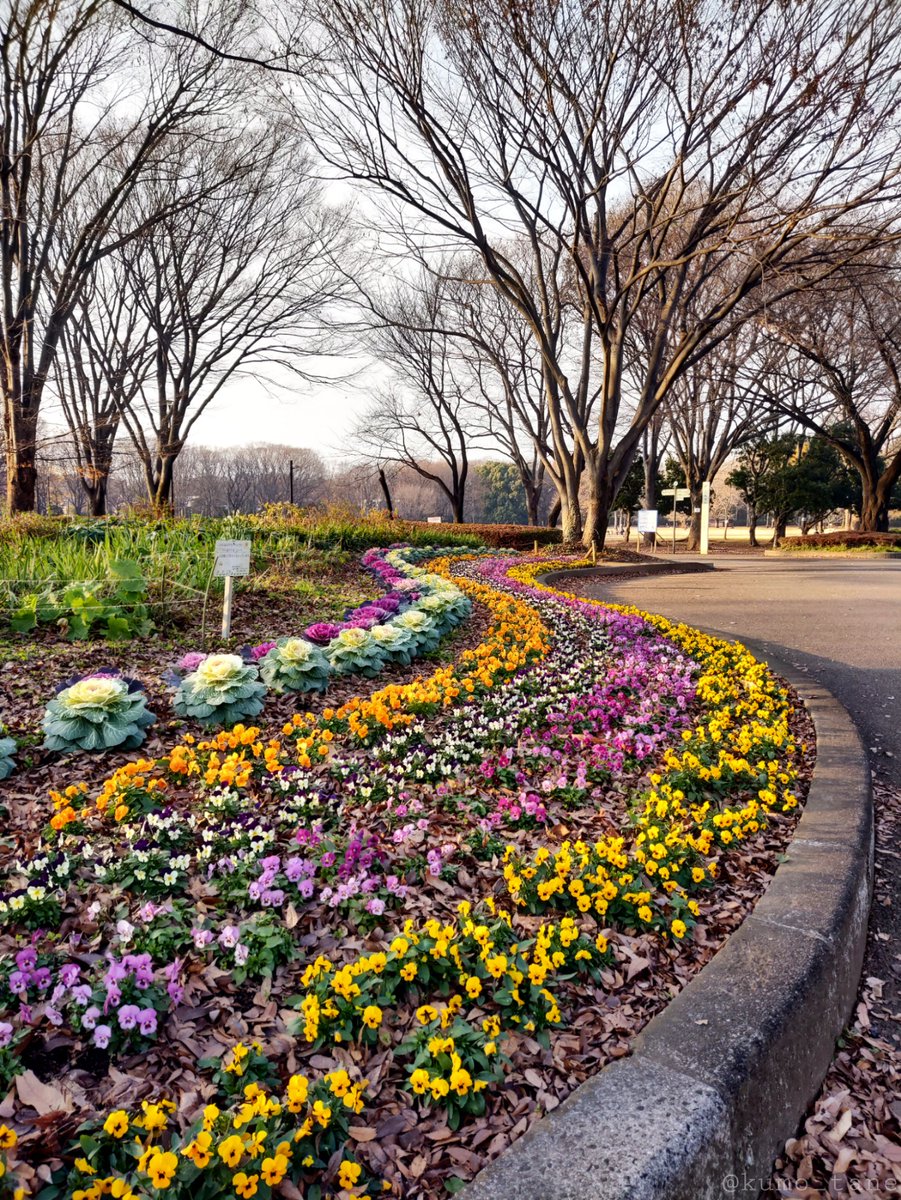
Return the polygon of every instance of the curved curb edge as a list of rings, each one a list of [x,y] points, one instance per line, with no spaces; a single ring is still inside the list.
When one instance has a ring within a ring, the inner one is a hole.
[[[817,734],[817,755],[808,798],[785,857],[756,906],[708,964],[635,1038],[632,1055],[609,1064],[490,1163],[462,1193],[466,1200],[720,1200],[757,1197],[769,1180],[774,1160],[819,1089],[855,1000],[863,963],[873,882],[873,810],[869,768],[863,744],[848,713],[830,692],[753,642],[742,643],[790,682],[809,709]]]
[[[698,562],[662,559],[658,562],[627,563],[565,568],[549,572],[540,576],[542,582],[551,585],[569,579],[584,577],[602,582],[613,583],[643,576],[706,573],[717,569],[715,563],[711,561]]]

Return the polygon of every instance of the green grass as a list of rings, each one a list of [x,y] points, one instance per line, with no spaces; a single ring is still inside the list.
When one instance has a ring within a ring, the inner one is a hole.
[[[275,506],[264,514],[222,518],[156,519],[123,516],[89,520],[30,516],[0,521],[0,628],[39,596],[45,612],[67,609],[67,589],[89,590],[100,602],[112,596],[116,585],[112,564],[123,561],[134,563],[147,584],[146,601],[157,630],[179,620],[179,614],[196,607],[207,589],[213,597],[222,593],[223,581],[212,577],[216,540],[222,538],[252,541],[252,572],[237,585],[241,591],[262,592],[292,587],[303,599],[314,599],[330,569],[343,567],[365,549],[404,541],[416,545],[443,544],[471,548],[480,544],[479,536],[446,526],[422,528],[378,517],[362,518],[339,508],[323,512]]]

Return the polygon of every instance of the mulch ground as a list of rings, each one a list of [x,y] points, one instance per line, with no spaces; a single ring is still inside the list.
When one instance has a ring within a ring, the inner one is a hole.
[[[373,1172],[392,1178],[410,1199],[444,1197],[448,1178],[470,1178],[515,1139],[538,1117],[556,1107],[573,1089],[612,1060],[628,1053],[631,1038],[705,965],[758,901],[792,835],[795,820],[775,815],[763,832],[724,858],[720,879],[705,895],[693,940],[676,947],[651,934],[615,936],[615,960],[596,985],[584,985],[567,997],[566,1026],[553,1035],[548,1049],[526,1035],[509,1036],[501,1048],[512,1060],[505,1086],[486,1092],[487,1112],[477,1124],[452,1131],[439,1110],[419,1114],[399,1086],[382,1088],[379,1108],[366,1112],[367,1130],[357,1150]],[[282,1048],[289,1069],[294,1069],[296,1047],[278,1023],[277,989],[249,987],[233,992],[224,986],[222,972],[211,969],[192,978],[186,1003],[173,1020],[173,1034],[149,1053],[120,1061],[112,1071],[82,1058],[68,1065],[69,1045],[36,1041],[29,1066],[52,1079],[62,1077],[79,1106],[110,1109],[165,1090],[180,1097],[188,1109],[206,1086],[196,1071],[197,1059],[220,1053],[238,1037],[259,1037],[273,1055]],[[121,661],[106,655],[101,663],[96,648],[48,643],[38,644],[27,666],[10,659],[3,672],[7,718],[14,731],[35,732],[53,677]],[[13,823],[20,827],[44,820],[46,789],[79,778],[97,781],[130,756],[57,758],[33,747],[30,765],[3,787]],[[150,678],[172,662],[171,647],[134,643],[123,654],[129,671],[147,680],[153,709],[165,715],[166,689]],[[364,936],[320,923],[303,934],[318,951],[343,957],[368,945]],[[482,640],[489,617],[479,609],[442,649],[442,656],[454,656]],[[810,746],[798,793],[805,796],[813,758],[814,734],[807,714],[799,704],[794,720],[795,739]],[[315,1070],[357,1066],[354,1046],[331,1048],[307,1061]],[[407,914],[415,918],[435,913],[435,902],[453,912],[454,888],[445,884],[446,895],[413,897]],[[144,748],[152,756],[192,726],[186,722],[162,721]],[[465,895],[477,877],[496,876],[499,865],[463,861],[455,884]],[[282,632],[270,609],[265,631],[248,616],[236,621],[238,639],[255,640]],[[260,724],[274,732],[296,705],[296,697],[272,698]],[[39,1157],[51,1162],[70,1130],[63,1126],[38,1133]],[[367,688],[367,681],[351,678],[309,707],[337,703]],[[423,661],[382,675],[373,686],[429,673]],[[365,1070],[371,1079],[393,1070],[388,1049],[382,1061],[369,1055]],[[442,815],[435,813],[429,836],[440,842]],[[289,633],[314,617],[290,615]],[[447,837],[453,839],[455,816],[447,814]],[[0,1104],[2,1117],[12,1100]]]
[[[862,980],[853,1017],[841,1040],[829,1072],[796,1137],[789,1140],[777,1163],[769,1188],[773,1194],[788,1198],[864,1196],[881,1198],[901,1194],[901,1016],[887,1002],[888,981],[901,979],[901,946],[895,936],[901,893],[901,793],[878,783],[873,787],[876,806],[876,869],[874,899]]]

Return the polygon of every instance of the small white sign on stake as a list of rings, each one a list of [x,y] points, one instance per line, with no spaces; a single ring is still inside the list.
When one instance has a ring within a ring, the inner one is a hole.
[[[251,542],[247,540],[234,540],[220,539],[215,542],[215,557],[214,576],[219,577],[232,577],[245,576],[250,575]]]
[[[234,586],[234,577],[250,575],[251,541],[245,540],[219,539],[215,544],[214,576],[225,578],[222,625],[221,630],[223,638],[228,638],[230,634]]]

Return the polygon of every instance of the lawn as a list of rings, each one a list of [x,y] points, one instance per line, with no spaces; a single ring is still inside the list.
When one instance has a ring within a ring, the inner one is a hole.
[[[104,729],[117,724],[141,744],[88,754],[20,746],[6,789],[5,882],[0,882],[0,1071],[9,1093],[1,1116],[8,1180],[46,1197],[143,1196],[447,1196],[602,1065],[627,1052],[631,1036],[706,962],[755,901],[791,833],[813,758],[812,730],[785,686],[743,649],[632,610],[577,600],[542,585],[540,572],[579,563],[503,553],[370,548],[356,560],[339,547],[316,547],[324,578],[316,583],[314,559],[297,564],[315,591],[290,590],[294,567],[280,572],[285,605],[269,606],[276,589],[246,591],[246,658],[216,654],[182,668],[180,691],[148,680],[163,658],[236,647],[198,646],[193,625],[178,626],[167,644],[71,645],[73,671],[112,666],[146,685],[113,698]],[[15,636],[5,674],[33,719],[58,646],[40,628]],[[108,701],[120,682],[105,674],[75,693],[79,704]],[[146,729],[132,719],[136,704],[158,718]]]

